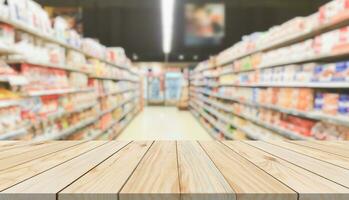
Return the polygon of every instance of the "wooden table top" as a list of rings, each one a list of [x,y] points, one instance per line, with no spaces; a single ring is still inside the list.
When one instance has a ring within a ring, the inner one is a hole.
[[[70,141],[39,143],[5,141],[0,143],[0,200],[107,200],[160,199],[173,200],[177,199],[204,200],[238,199],[249,200],[267,200],[271,199],[290,200],[305,199],[303,200],[349,199],[349,142],[302,142],[280,141],[257,142],[249,141],[142,141],[107,141],[76,142]]]

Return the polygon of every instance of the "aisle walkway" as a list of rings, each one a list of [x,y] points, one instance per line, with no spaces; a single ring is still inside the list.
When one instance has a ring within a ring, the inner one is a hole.
[[[143,112],[138,115],[134,120],[117,139],[120,140],[212,140],[208,133],[204,130],[190,112],[186,111],[178,111],[178,109],[174,107],[145,107]]]

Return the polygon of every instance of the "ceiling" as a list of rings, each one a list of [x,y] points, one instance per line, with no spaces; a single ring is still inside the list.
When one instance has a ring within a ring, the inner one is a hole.
[[[286,21],[296,16],[305,16],[316,12],[319,6],[330,0],[176,0],[175,22],[173,48],[170,58],[170,62],[190,62],[207,59],[209,56],[214,55],[226,48],[239,41],[242,36],[257,31],[262,31],[266,30],[272,26]],[[163,61],[164,57],[162,50],[161,15],[160,4],[161,0],[58,0],[36,0],[41,4],[50,6],[65,7],[78,6],[83,8],[83,12],[84,36],[89,37],[97,38],[104,44],[108,46],[120,46],[124,47],[129,57],[138,56],[137,61]],[[226,25],[224,42],[219,46],[191,47],[185,46],[184,41],[184,5],[188,2],[223,2],[226,7]]]

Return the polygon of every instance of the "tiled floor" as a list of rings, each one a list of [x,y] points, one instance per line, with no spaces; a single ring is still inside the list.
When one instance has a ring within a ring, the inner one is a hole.
[[[174,107],[145,107],[143,112],[139,114],[123,132],[117,139],[120,140],[213,140],[210,136],[200,125],[190,112],[186,111],[180,111]]]

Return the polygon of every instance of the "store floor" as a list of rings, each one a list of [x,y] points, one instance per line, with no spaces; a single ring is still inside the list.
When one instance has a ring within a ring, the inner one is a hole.
[[[205,130],[193,116],[190,112],[186,111],[180,111],[174,107],[145,107],[142,113],[140,113],[122,133],[117,139],[120,140],[213,140],[210,136]]]

